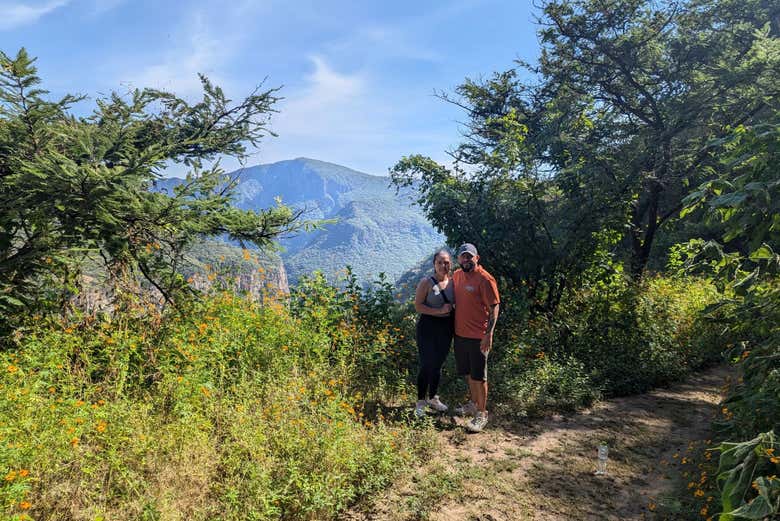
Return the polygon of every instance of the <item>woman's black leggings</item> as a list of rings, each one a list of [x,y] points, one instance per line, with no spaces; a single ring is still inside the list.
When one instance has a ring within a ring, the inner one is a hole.
[[[450,317],[436,317],[429,315],[421,314],[417,322],[416,333],[420,367],[417,379],[418,400],[423,400],[427,397],[431,398],[437,394],[442,367],[448,355],[453,336],[453,323]]]

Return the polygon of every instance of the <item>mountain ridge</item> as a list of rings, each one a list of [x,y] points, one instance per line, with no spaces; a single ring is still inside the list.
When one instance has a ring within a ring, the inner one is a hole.
[[[302,276],[318,269],[333,281],[349,265],[360,281],[367,282],[383,272],[392,281],[444,242],[442,237],[426,219],[420,208],[414,205],[415,187],[396,190],[389,177],[369,174],[333,163],[305,157],[245,167],[230,173],[238,178],[234,194],[234,203],[237,208],[256,210],[277,204],[277,200],[304,213],[302,218],[312,220],[336,220],[315,231],[279,239],[283,250],[281,254],[290,282],[294,283]],[[158,183],[158,189],[168,189],[183,181],[178,178],[165,178]]]

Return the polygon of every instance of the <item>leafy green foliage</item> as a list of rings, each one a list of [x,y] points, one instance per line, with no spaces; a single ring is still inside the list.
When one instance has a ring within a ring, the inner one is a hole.
[[[732,2],[655,3],[643,1],[550,0],[542,3],[542,52],[538,68],[524,64],[481,81],[468,80],[445,98],[463,108],[467,116],[464,141],[453,151],[454,164],[450,170],[422,156],[405,157],[392,169],[396,183],[402,186],[421,178],[420,204],[451,245],[469,240],[492,254],[484,259],[489,269],[515,284],[524,283],[533,310],[553,313],[566,287],[576,285],[602,248],[627,261],[627,273],[637,280],[643,274],[660,227],[676,217],[689,186],[716,177],[720,165],[708,143],[729,134],[730,125],[767,121],[776,105],[778,79],[773,38],[778,28],[768,25],[774,13],[771,2],[751,1],[748,8]],[[620,234],[620,243],[601,242],[603,232]],[[523,71],[532,73],[530,80],[521,80]]]
[[[396,303],[393,287],[382,275],[369,286],[362,286],[348,267],[344,275],[343,288],[329,283],[321,272],[301,279],[291,292],[290,301],[292,313],[307,319],[317,331],[329,338],[327,351],[319,354],[326,360],[349,360],[357,369],[359,376],[350,383],[356,391],[369,398],[377,401],[403,393],[406,379],[415,368],[416,350],[410,348],[414,338],[414,316],[409,306]],[[355,340],[360,338],[360,347],[356,349]]]
[[[544,352],[540,352],[532,358],[525,360],[523,373],[513,374],[509,371],[501,371],[504,367],[499,365],[502,380],[500,385],[507,390],[503,393],[502,407],[519,411],[530,416],[538,416],[554,411],[566,411],[571,412],[589,406],[602,395],[587,373],[582,363],[572,357],[552,360]]]
[[[537,165],[528,164],[526,140],[527,129],[515,112],[495,120],[479,114],[472,115],[474,126],[486,125],[497,143],[480,155],[467,144],[459,149],[458,156],[463,162],[479,160],[468,171],[457,164],[450,170],[425,157],[415,156],[404,158],[396,164],[390,175],[399,187],[418,183],[420,194],[418,201],[433,224],[445,234],[450,245],[473,241],[483,253],[481,262],[494,276],[510,285],[521,286],[533,312],[553,312],[568,285],[573,285],[592,260],[596,250],[603,246],[600,221],[584,218],[579,198],[569,198],[564,186]],[[498,88],[493,84],[481,90],[470,84],[460,88],[475,108],[494,94],[487,89]]]
[[[630,274],[641,275],[660,227],[679,211],[688,186],[712,175],[717,162],[707,144],[728,134],[728,126],[746,122],[757,123],[768,117],[777,97],[776,57],[765,51],[772,41],[768,24],[775,16],[771,2],[753,1],[746,5],[728,1],[714,2],[652,3],[639,0],[626,2],[594,2],[587,0],[557,0],[545,2],[543,8],[549,25],[541,31],[543,50],[539,71],[545,76],[545,88],[555,93],[551,101],[557,129],[565,130],[555,160],[571,158],[570,175],[584,183],[596,182],[613,195],[607,198],[617,210],[627,212],[627,238],[631,244]]]
[[[413,461],[427,438],[422,431],[386,422],[372,403],[381,396],[388,400],[405,374],[392,364],[394,350],[403,337],[383,323],[388,297],[381,288],[357,295],[329,287],[318,277],[289,301],[270,296],[261,304],[222,291],[188,305],[185,314],[170,309],[162,313],[139,301],[112,316],[89,316],[27,325],[13,337],[17,347],[0,360],[0,438],[0,471],[5,478],[0,486],[4,518],[39,517],[130,519],[165,517],[170,511],[196,519],[335,519],[346,506],[386,484],[400,470]],[[384,365],[372,363],[371,356],[384,358]]]
[[[221,154],[244,157],[246,144],[256,145],[265,134],[268,117],[276,100],[275,89],[254,93],[241,102],[232,105],[221,90],[202,76],[203,100],[191,105],[169,93],[153,90],[136,90],[123,97],[115,93],[99,101],[92,115],[78,119],[68,112],[72,104],[82,99],[69,95],[56,102],[46,101],[33,61],[22,48],[15,58],[0,54],[0,202],[0,308],[4,317],[0,327],[7,331],[9,317],[43,306],[46,296],[54,304],[61,304],[70,292],[66,283],[74,281],[85,253],[95,253],[113,274],[147,279],[166,301],[187,288],[177,269],[186,248],[197,238],[224,234],[236,240],[266,247],[276,235],[295,228],[295,213],[282,206],[259,212],[237,210],[229,203],[234,180],[226,178],[217,165],[203,170],[201,162],[214,160]],[[187,180],[170,196],[149,190],[170,160],[192,168]]]
[[[770,431],[748,441],[740,443],[724,443],[720,445],[721,454],[718,472],[718,484],[721,490],[723,510],[720,521],[731,521],[737,519],[761,520],[780,513],[780,480],[776,476],[776,472],[780,465],[780,458],[774,456],[775,451],[780,451],[780,446],[774,433]]]
[[[778,242],[778,202],[780,198],[777,170],[780,159],[780,127],[776,112],[772,124],[735,127],[727,138],[713,144],[723,152],[722,161],[727,168],[723,176],[703,184],[686,199],[688,211],[703,211],[707,217],[722,223],[726,228],[721,243],[714,241],[694,245],[689,263],[694,268],[711,272],[727,299],[713,310],[713,314],[728,310],[726,323],[736,342],[730,356],[740,369],[740,377],[724,403],[723,416],[718,424],[724,436],[740,439],[754,439],[750,443],[722,443],[721,470],[723,519],[757,519],[778,511],[775,479],[776,469],[758,465],[761,456],[757,447],[772,448],[766,444],[780,428],[780,406],[777,399],[780,394],[780,332],[777,326],[780,315],[780,282],[778,278],[778,256],[775,252]]]
[[[497,363],[501,370],[500,382],[503,378],[522,384],[524,374],[532,387],[535,372],[525,373],[543,362],[537,370],[560,372],[560,386],[567,386],[572,404],[582,404],[601,394],[611,396],[638,393],[675,381],[694,370],[720,360],[728,338],[722,337],[717,322],[700,319],[698,315],[718,298],[715,288],[704,280],[689,279],[647,278],[640,287],[633,284],[617,273],[611,280],[594,281],[588,288],[566,295],[556,316],[537,316],[521,326],[522,322],[504,323],[501,342],[508,346],[505,354],[498,355]]]

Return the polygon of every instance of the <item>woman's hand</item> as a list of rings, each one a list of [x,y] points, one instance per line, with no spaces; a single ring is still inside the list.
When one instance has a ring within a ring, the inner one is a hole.
[[[452,305],[450,303],[446,303],[440,308],[441,312],[441,316],[445,316],[451,313],[452,309]]]

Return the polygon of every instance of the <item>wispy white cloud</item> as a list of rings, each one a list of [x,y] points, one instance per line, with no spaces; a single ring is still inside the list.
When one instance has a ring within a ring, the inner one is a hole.
[[[315,55],[309,58],[314,69],[305,79],[305,84],[301,89],[291,92],[280,105],[281,114],[277,116],[275,128],[282,134],[298,136],[322,136],[327,129],[338,129],[339,133],[362,131],[367,118],[371,116],[366,106],[367,78],[359,72],[351,73],[341,73],[334,70],[323,57]]]
[[[143,88],[148,87],[168,90],[186,98],[196,96],[202,91],[198,73],[206,74],[224,86],[224,79],[218,77],[217,68],[228,56],[230,52],[224,41],[219,39],[212,34],[202,15],[196,13],[181,30],[176,31],[170,47],[155,62],[128,76],[121,77],[120,81],[135,88]]]
[[[404,93],[389,93],[381,89],[381,78],[374,77],[365,70],[347,72],[338,70],[322,55],[314,55],[309,58],[312,69],[301,88],[283,93],[286,98],[278,107],[280,112],[273,117],[272,128],[280,137],[268,140],[261,146],[261,153],[253,155],[249,163],[276,161],[301,156],[306,156],[342,164],[373,174],[386,174],[388,169],[402,154],[419,151],[418,146],[422,146],[424,150],[442,150],[451,142],[452,136],[441,136],[434,132],[400,131],[403,120],[420,107],[418,100],[403,99]]]
[[[422,12],[390,23],[370,22],[357,28],[340,39],[330,43],[329,52],[368,56],[373,60],[401,59],[437,63],[446,62],[447,56],[438,50],[426,40],[436,26],[448,23],[452,18],[461,16],[482,4],[485,0],[455,0],[434,5]]]
[[[99,16],[118,7],[126,2],[128,0],[92,0],[91,13],[90,11],[89,15],[94,17]]]
[[[44,3],[14,3],[0,2],[0,30],[8,30],[33,23],[40,18],[69,3],[71,0],[52,0]]]
[[[378,55],[385,59],[392,58],[430,62],[440,62],[443,58],[440,53],[425,45],[420,41],[419,34],[409,27],[398,25],[375,25],[361,28],[356,31],[348,38],[334,45],[343,52],[368,52],[374,55]]]
[[[228,93],[238,90],[236,82],[230,75],[224,72],[229,64],[242,54],[242,47],[253,31],[252,22],[260,12],[266,10],[266,6],[246,0],[219,7],[218,15],[204,8],[194,11],[176,27],[171,28],[168,46],[163,47],[157,57],[145,57],[148,65],[122,72],[118,78],[119,82],[138,88],[150,87],[168,90],[186,99],[199,96],[202,91],[198,74],[203,73]],[[121,0],[102,0],[108,2]]]
[[[347,141],[356,146],[371,140],[377,134],[383,131],[386,118],[385,110],[372,95],[370,78],[362,71],[348,72],[338,72],[322,56],[314,55],[309,57],[312,70],[305,78],[304,86],[282,94],[286,97],[279,105],[279,113],[273,118],[273,128],[280,136],[279,140],[288,143],[318,143],[338,141]]]

